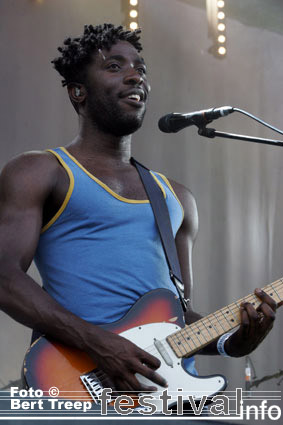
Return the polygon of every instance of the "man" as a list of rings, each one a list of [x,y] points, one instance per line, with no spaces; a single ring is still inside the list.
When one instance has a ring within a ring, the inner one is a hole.
[[[87,352],[111,379],[118,390],[154,391],[156,384],[166,387],[166,380],[157,371],[160,364],[158,359],[124,338],[102,329],[99,324],[118,320],[147,291],[161,286],[176,291],[169,277],[167,265],[145,190],[136,169],[131,162],[131,136],[142,124],[150,89],[147,79],[145,62],[140,55],[139,30],[130,32],[107,23],[99,27],[86,26],[81,37],[65,40],[63,47],[59,49],[61,56],[53,61],[55,69],[62,75],[72,103],[79,116],[79,134],[66,148],[43,152],[26,153],[10,161],[2,172],[0,184],[1,218],[0,258],[1,264],[0,297],[2,309],[19,322],[39,332]],[[193,196],[186,188],[155,173],[155,179],[165,195],[171,217],[185,288],[185,297],[191,299],[192,275],[191,254],[198,227],[196,206]],[[222,349],[230,356],[240,357],[253,351],[271,329],[275,316],[276,304],[268,295],[257,290],[256,294],[262,302],[257,312],[251,304],[243,304],[241,314],[242,324],[238,331],[224,341]],[[34,256],[43,279],[45,291],[26,274]],[[200,317],[189,302],[185,322],[191,323]],[[202,353],[217,354],[216,342],[202,349]],[[152,381],[152,385],[141,384],[136,377],[136,372]]]

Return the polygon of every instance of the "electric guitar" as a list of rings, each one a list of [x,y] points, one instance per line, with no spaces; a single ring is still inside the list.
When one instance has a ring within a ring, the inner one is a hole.
[[[187,398],[189,394],[197,400],[204,396],[211,397],[226,388],[227,383],[225,377],[221,375],[215,375],[200,377],[189,374],[183,367],[182,359],[191,355],[240,324],[240,306],[242,302],[250,302],[256,308],[262,303],[253,293],[189,325],[185,325],[180,300],[168,289],[157,289],[147,293],[139,299],[123,318],[116,322],[102,326],[106,330],[119,334],[133,342],[141,348],[155,356],[161,361],[161,365],[157,372],[168,381],[168,394],[173,394],[172,400],[168,407],[176,403],[177,389],[182,389],[181,395]],[[52,387],[57,387],[60,391],[58,398],[96,402],[104,387],[107,376],[99,369],[87,354],[75,348],[70,347],[42,336],[32,344],[25,357],[23,369],[23,378],[27,388],[40,389],[47,392]],[[278,303],[283,300],[283,278],[271,283],[262,289]],[[153,385],[150,381],[137,373],[138,380],[148,385]],[[158,386],[158,391],[150,394],[157,399],[164,389]]]

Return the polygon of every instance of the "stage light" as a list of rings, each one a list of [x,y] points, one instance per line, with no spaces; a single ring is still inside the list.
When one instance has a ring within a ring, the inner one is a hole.
[[[221,23],[220,24],[219,23],[217,27],[219,31],[225,31],[225,27],[226,29],[225,24]]]
[[[223,0],[219,0],[217,3],[218,8],[223,8],[225,6],[225,2]]]
[[[226,53],[226,48],[222,46],[220,48],[219,46],[218,53],[221,55],[225,55]]]
[[[137,0],[122,0],[122,3],[123,9],[125,13],[125,19],[122,24],[128,29],[132,30],[133,31],[139,28],[139,1]]]
[[[139,27],[138,26],[137,22],[134,22],[134,21],[130,23],[130,28],[131,30],[135,30]]]
[[[137,10],[131,10],[129,14],[131,18],[135,18],[139,15],[138,14]]]
[[[206,0],[206,5],[208,24],[208,34],[211,39],[213,44],[208,48],[208,52],[212,54],[219,59],[224,59],[227,54],[227,48],[226,44],[227,40],[226,33],[226,15],[225,4],[226,4],[224,0]]]

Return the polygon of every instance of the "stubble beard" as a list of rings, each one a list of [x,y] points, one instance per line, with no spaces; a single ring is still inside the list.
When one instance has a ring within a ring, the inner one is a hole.
[[[142,125],[145,113],[145,109],[132,114],[122,110],[117,103],[111,102],[107,98],[105,102],[101,102],[95,99],[95,96],[88,96],[88,114],[94,125],[104,132],[111,134],[117,137],[120,137],[132,134],[138,130]]]

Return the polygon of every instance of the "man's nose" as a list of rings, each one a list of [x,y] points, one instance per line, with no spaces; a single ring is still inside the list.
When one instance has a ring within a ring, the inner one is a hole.
[[[124,78],[124,83],[127,84],[142,84],[144,80],[143,76],[141,75],[139,71],[133,68],[130,68],[126,74]]]

